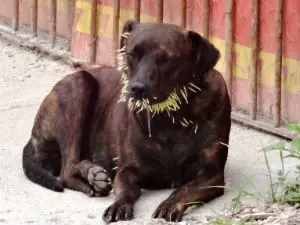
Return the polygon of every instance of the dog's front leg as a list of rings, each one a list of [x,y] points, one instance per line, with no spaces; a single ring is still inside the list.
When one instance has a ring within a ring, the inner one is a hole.
[[[134,204],[140,195],[141,191],[140,187],[138,187],[137,182],[137,167],[123,167],[125,168],[120,168],[116,175],[114,182],[114,191],[116,195],[116,201],[109,207],[105,211],[103,215],[103,220],[108,223],[117,221],[122,220],[129,220],[133,218],[133,210]]]
[[[224,174],[223,170],[219,169],[217,165],[213,162],[209,163],[206,163],[203,167],[198,173],[197,177],[192,181],[174,191],[167,199],[160,204],[156,210],[153,215],[154,218],[160,218],[164,219],[168,221],[181,221],[184,212],[187,208],[189,206],[196,203],[203,203],[208,202],[224,193],[224,189],[216,186],[224,186]]]

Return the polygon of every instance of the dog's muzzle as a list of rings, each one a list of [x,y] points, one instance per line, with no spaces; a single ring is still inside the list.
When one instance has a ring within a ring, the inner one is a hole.
[[[137,100],[145,99],[149,99],[150,97],[150,87],[144,83],[135,81],[137,82],[133,82],[129,87],[128,92],[129,97],[130,97]]]

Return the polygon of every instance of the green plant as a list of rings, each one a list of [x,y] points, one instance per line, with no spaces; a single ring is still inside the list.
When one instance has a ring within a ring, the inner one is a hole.
[[[243,199],[247,197],[258,200],[262,197],[259,192],[254,192],[252,193],[248,191],[247,190],[248,186],[253,184],[252,179],[253,181],[253,176],[251,177],[247,177],[247,179],[245,183],[242,187],[238,188],[230,188],[237,193],[233,199],[232,197],[231,204],[228,211],[229,211],[230,215],[233,215],[241,209],[243,205]],[[255,189],[255,187],[252,188]]]
[[[300,160],[300,136],[299,138],[300,132],[300,123],[293,123],[288,126],[288,130],[297,134],[298,134],[298,137],[294,138],[291,142],[290,145],[289,154],[285,157],[290,157],[295,158]]]
[[[248,225],[248,224],[250,225],[250,223],[245,223],[247,222],[240,220],[242,221],[236,221],[232,219],[223,217],[220,217],[212,219],[209,223],[209,225]]]
[[[282,141],[273,145],[268,146],[262,150],[264,150],[265,161],[268,169],[268,173],[270,181],[271,202],[287,203],[293,205],[300,203],[300,166],[296,167],[296,172],[297,170],[299,174],[294,182],[287,182],[287,178],[288,172],[286,172],[284,158],[293,158],[300,161],[300,123],[293,123],[288,125],[288,130],[295,133],[296,137],[289,143]],[[281,169],[278,174],[278,182],[273,182],[271,171],[267,155],[267,152],[273,150],[279,151],[281,163]]]
[[[288,143],[284,141],[268,146],[263,148],[264,157],[268,172],[267,175],[270,181],[270,197],[269,201],[262,195],[264,194],[257,191],[253,191],[255,188],[252,181],[253,177],[248,177],[246,181],[242,187],[236,188],[231,187],[227,186],[220,186],[202,187],[205,188],[221,188],[228,189],[237,193],[233,199],[232,197],[231,204],[226,215],[221,214],[210,208],[217,216],[208,222],[208,225],[251,225],[258,224],[256,220],[239,219],[235,216],[243,209],[244,204],[243,201],[245,197],[253,198],[259,200],[263,199],[266,201],[263,203],[280,203],[282,204],[287,203],[293,205],[300,204],[300,166],[297,167],[299,174],[296,180],[293,182],[287,183],[287,176],[290,171],[286,171],[285,164],[285,158],[291,158],[300,159],[300,138],[296,136],[292,141]],[[281,168],[278,174],[278,179],[274,180],[271,169],[267,153],[273,150],[279,151],[279,155],[281,164]],[[289,130],[296,133],[300,135],[300,124],[290,124],[288,127]],[[203,202],[189,202],[188,205],[207,204]],[[249,189],[249,185],[253,185],[250,193],[247,189]]]

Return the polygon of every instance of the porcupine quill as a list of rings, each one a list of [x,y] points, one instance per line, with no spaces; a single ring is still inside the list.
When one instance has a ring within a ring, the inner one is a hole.
[[[148,135],[150,139],[152,135],[151,134],[151,116],[150,107],[147,107],[147,115],[148,129]]]

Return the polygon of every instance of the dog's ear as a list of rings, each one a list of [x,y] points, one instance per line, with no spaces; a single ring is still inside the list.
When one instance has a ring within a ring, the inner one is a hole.
[[[135,29],[139,22],[133,20],[129,20],[127,21],[126,21],[123,27],[122,32],[121,38],[120,41],[120,48],[122,49],[124,46],[126,42],[127,36],[129,34]]]
[[[196,68],[194,69],[198,70],[197,73],[203,74],[214,68],[214,67],[217,63],[220,57],[220,53],[219,51],[214,45],[204,38],[199,34],[193,31],[187,31],[187,36],[192,48],[192,52],[191,55],[192,59],[196,60]]]

